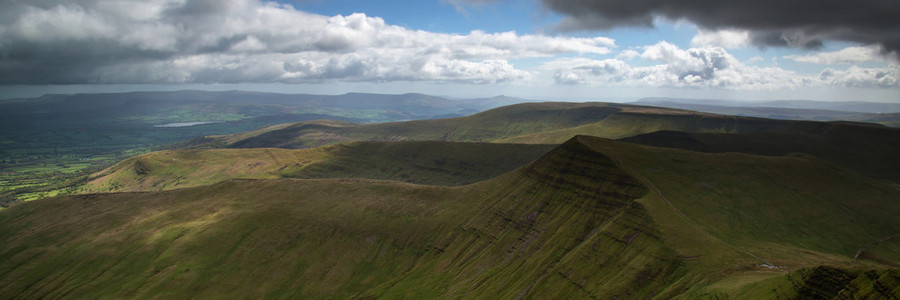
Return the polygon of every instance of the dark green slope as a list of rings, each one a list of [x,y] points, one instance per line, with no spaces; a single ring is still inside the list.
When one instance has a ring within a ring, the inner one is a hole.
[[[461,225],[437,241],[435,246],[442,254],[435,262],[402,278],[384,291],[374,291],[389,298],[403,296],[417,296],[407,292],[433,286],[447,286],[440,293],[442,297],[459,298],[505,299],[516,298],[552,299],[605,298],[609,297],[646,298],[659,294],[663,289],[684,274],[678,254],[667,248],[656,225],[642,206],[634,200],[646,194],[647,188],[617,167],[613,160],[573,140],[520,171],[473,186],[474,198],[482,204],[462,221]]]
[[[781,276],[750,285],[740,292],[735,294],[735,298],[750,299],[765,299],[770,298],[787,299],[900,299],[900,268],[873,270],[848,270],[824,266],[819,266],[800,269]]]
[[[237,149],[210,149],[159,151],[130,158],[94,175],[90,180],[79,188],[82,193],[156,191],[207,185],[230,179],[321,178],[359,178],[402,181],[409,183],[452,186],[469,184],[493,178],[527,164],[553,149],[557,145],[533,145],[423,141],[389,142],[370,142],[366,141],[341,144],[311,149],[294,150],[267,148]]]
[[[896,277],[900,261],[900,220],[895,216],[900,215],[900,189],[882,181],[874,180],[810,156],[798,155],[771,157],[732,153],[706,153],[650,147],[625,143],[612,143],[601,139],[580,137],[584,144],[621,162],[620,166],[654,191],[638,201],[645,206],[661,229],[668,246],[686,258],[687,278],[699,272],[715,276],[718,280],[701,279],[688,285],[683,295],[687,298],[703,298],[790,299],[817,298],[834,293],[843,297],[882,298],[900,298],[900,282]],[[761,272],[747,271],[750,266],[766,268],[777,273],[789,272],[766,280]]]
[[[379,140],[388,141],[411,140],[472,141],[539,144],[560,144],[577,135],[589,135],[665,147],[671,147],[708,152],[740,152],[754,154],[779,156],[791,153],[806,153],[878,179],[900,183],[900,144],[900,129],[865,123],[796,121],[708,114],[681,110],[606,103],[529,103],[503,107],[462,118],[362,125],[334,124],[316,122],[298,123],[281,129],[268,131],[245,138],[231,140],[227,147],[241,148],[264,147],[305,148],[358,140]]]
[[[231,180],[212,185],[161,192],[100,194],[37,200],[0,212],[0,298],[338,298],[361,297],[404,298],[659,298],[811,296],[805,287],[831,285],[840,293],[855,295],[888,295],[873,289],[888,282],[896,272],[884,269],[897,264],[900,244],[891,239],[864,249],[858,259],[853,256],[862,247],[895,231],[900,190],[810,157],[767,157],[733,153],[715,154],[651,147],[580,136],[563,144],[528,166],[487,181],[461,187],[440,187],[355,179],[313,180]],[[850,280],[797,272],[825,265],[848,274]]]
[[[843,124],[856,127],[863,131],[874,128],[886,128],[882,125],[863,123],[835,122],[828,123],[824,122],[781,120],[734,116],[729,116],[678,110],[635,106],[631,107],[623,106],[622,111],[606,118],[599,122],[587,124],[579,126],[504,138],[498,141],[514,143],[561,143],[576,135],[588,135],[615,139],[619,139],[659,131],[704,132],[713,133],[741,133],[764,132],[797,133],[817,133],[827,129],[835,124]]]
[[[317,122],[298,123],[273,130],[268,129],[240,137],[221,137],[229,148],[257,148],[261,147],[308,148],[350,141],[370,140],[385,141],[418,140],[498,142],[540,144],[560,144],[577,135],[588,135],[616,139],[625,138],[661,131],[673,131],[697,133],[743,134],[751,138],[759,134],[779,135],[788,140],[793,135],[804,142],[784,145],[765,141],[765,135],[746,145],[760,149],[751,153],[773,153],[808,152],[812,146],[848,147],[857,154],[876,148],[888,152],[900,149],[900,129],[865,123],[796,121],[719,115],[672,109],[608,103],[527,103],[507,106],[460,118],[360,125]]]
[[[586,143],[609,155],[614,155],[652,184],[671,204],[708,233],[735,245],[769,251],[761,242],[777,243],[852,258],[867,244],[897,234],[900,223],[896,217],[900,212],[900,189],[882,181],[872,179],[808,155],[794,155],[779,157],[750,155],[741,153],[706,153],[653,147],[624,143],[611,144],[600,140],[585,139]],[[887,261],[897,263],[900,259],[900,240],[890,239],[869,250],[875,251]],[[795,258],[788,252],[781,254],[773,253],[771,258],[785,260],[779,264],[790,265]]]
[[[419,186],[390,182],[351,180],[232,180],[215,185],[164,192],[90,195],[34,201],[0,212],[0,254],[5,258],[0,265],[0,298],[107,297],[273,297],[277,298],[370,296],[419,298],[424,297],[582,297],[612,295],[653,295],[679,274],[679,261],[673,251],[666,249],[652,220],[635,200],[647,190],[607,159],[573,141],[528,167],[480,184],[457,188]]]
[[[81,196],[28,203],[0,212],[2,247],[0,298],[34,299],[39,298],[259,298],[349,297],[407,272],[419,261],[435,254],[430,244],[444,228],[462,216],[462,207],[445,196],[447,190],[383,182],[266,180],[262,181],[235,180],[205,187],[157,193],[108,194]]]
[[[796,103],[781,102],[786,107],[766,106],[761,103],[754,104],[750,103],[729,103],[725,105],[716,105],[714,100],[703,103],[684,103],[676,101],[668,101],[664,99],[656,100],[647,99],[631,103],[642,105],[648,105],[728,115],[748,116],[775,119],[823,121],[853,121],[875,123],[893,127],[900,125],[900,113],[897,113],[899,106],[886,103],[863,103],[857,104],[849,103],[836,105],[832,103],[822,102]],[[780,104],[775,101],[769,104]]]
[[[624,141],[660,147],[666,147],[713,153],[734,152],[774,156],[780,156],[792,153],[802,153],[809,154],[872,177],[900,183],[900,129],[879,126],[838,122],[816,124],[807,130],[790,132],[748,132],[726,133],[661,131],[620,139]]]
[[[401,142],[357,142],[341,144],[325,147],[321,149],[329,159],[303,166],[296,165],[288,167],[280,171],[281,177],[311,179],[318,178],[361,178],[399,181],[418,184],[456,186],[469,184],[493,178],[527,164],[555,148],[556,145],[480,143],[425,141],[405,141]]]

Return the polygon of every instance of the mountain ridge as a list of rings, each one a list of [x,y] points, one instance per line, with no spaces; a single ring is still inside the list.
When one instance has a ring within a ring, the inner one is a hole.
[[[258,179],[228,180],[211,185],[160,192],[97,194],[33,201],[0,212],[0,254],[9,258],[0,263],[0,295],[26,297],[83,297],[117,295],[133,298],[176,297],[180,295],[208,298],[253,296],[284,297],[339,297],[592,298],[596,297],[667,298],[810,295],[822,290],[853,295],[892,295],[870,288],[894,275],[879,260],[896,262],[900,243],[889,241],[866,250],[863,259],[853,259],[859,247],[896,227],[896,207],[882,205],[900,196],[900,191],[810,157],[769,157],[735,153],[705,153],[645,146],[579,135],[526,166],[489,180],[459,187],[437,187],[387,181],[355,179]],[[647,181],[708,235],[698,234],[647,185]],[[840,222],[809,227],[824,215],[849,216]],[[773,269],[731,247],[749,252],[782,269]],[[784,205],[800,205],[788,219],[783,216]],[[855,204],[841,199],[851,194],[866,200]],[[837,281],[821,274],[843,274]],[[814,269],[823,264],[839,270]],[[691,178],[673,176],[693,172]]]
[[[900,113],[900,104],[896,103],[886,102],[848,101],[826,101],[804,100],[778,100],[756,101],[733,101],[717,99],[695,99],[657,97],[653,98],[644,98],[630,103],[641,104],[648,104],[701,105],[733,107],[776,108],[807,110],[829,110],[849,112],[868,113]]]
[[[878,178],[893,181],[900,180],[900,163],[893,154],[900,151],[900,129],[865,123],[776,120],[752,117],[728,116],[674,109],[606,103],[527,103],[494,109],[470,116],[448,119],[356,125],[352,124],[333,125],[311,122],[284,125],[278,129],[258,131],[248,138],[210,137],[209,143],[231,148],[273,147],[286,148],[310,148],[339,143],[364,140],[385,141],[421,140],[515,143],[530,144],[560,144],[578,135],[588,135],[614,139],[639,140],[636,136],[662,131],[673,131],[730,137],[734,142],[746,146],[729,148],[730,150],[756,154],[782,155],[794,152],[808,153]],[[752,146],[746,141],[741,141],[736,136],[755,137],[750,140],[765,142]],[[785,145],[777,145],[765,140],[765,136],[778,137]],[[229,142],[215,142],[224,139]]]

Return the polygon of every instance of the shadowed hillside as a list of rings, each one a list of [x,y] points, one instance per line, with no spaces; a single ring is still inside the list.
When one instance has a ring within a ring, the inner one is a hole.
[[[294,150],[271,148],[234,149],[176,150],[154,152],[127,159],[95,175],[88,183],[81,187],[82,192],[157,191],[211,184],[228,179],[323,178],[359,178],[393,180],[421,184],[444,185],[465,185],[495,177],[531,162],[552,149],[556,145],[528,145],[410,141],[406,142],[357,142],[312,149]]]
[[[900,143],[900,130],[886,127],[841,123],[821,123],[820,128],[803,132],[761,132],[739,133],[713,133],[661,131],[621,139],[624,141],[654,146],[685,149],[695,151],[719,153],[728,152],[737,152],[762,155],[779,156],[794,153],[803,153],[815,156],[872,177],[900,183]]]
[[[461,118],[364,125],[356,125],[345,123],[307,122],[266,129],[241,135],[212,138],[227,147],[267,147],[304,148],[358,140],[381,140],[388,141],[411,140],[472,141],[536,144],[560,144],[578,135],[588,135],[653,145],[709,152],[740,152],[765,155],[783,155],[791,153],[806,153],[876,178],[900,183],[900,135],[900,129],[867,123],[796,121],[718,115],[673,109],[602,103],[529,103],[508,106]],[[693,137],[678,141],[671,141],[683,135]]]
[[[878,289],[898,274],[889,268],[900,263],[900,241],[885,239],[896,231],[900,190],[808,156],[765,157],[736,153],[715,154],[642,146],[579,135],[529,165],[496,178],[463,187],[441,187],[356,179],[308,180],[230,180],[212,185],[161,192],[83,195],[30,202],[0,212],[0,298],[73,297],[169,298],[174,297],[227,298],[243,297],[534,298],[760,297],[765,298],[813,297],[825,293],[879,297],[899,296],[895,289]]]
[[[495,142],[551,144],[560,144],[577,135],[588,135],[616,139],[664,130],[690,132],[735,133],[759,132],[818,133],[837,123],[781,120],[711,114],[676,109],[607,103],[529,103],[506,106],[465,117],[375,124],[356,124],[314,121],[263,129],[241,135],[210,137],[210,144],[220,143],[232,148],[253,148],[268,147],[291,148],[308,148],[349,141],[370,140],[384,141],[421,140]],[[882,126],[863,123],[843,125],[874,129]]]
[[[729,115],[747,116],[776,119],[793,120],[834,121],[851,121],[875,123],[893,127],[900,127],[900,106],[888,103],[843,102],[843,103],[807,101],[774,101],[766,103],[739,102],[701,101],[697,103],[679,102],[679,98],[672,101],[665,99],[644,99],[630,104],[647,105],[690,110],[711,113]],[[767,107],[766,104],[775,105],[781,105],[782,107],[775,106]]]

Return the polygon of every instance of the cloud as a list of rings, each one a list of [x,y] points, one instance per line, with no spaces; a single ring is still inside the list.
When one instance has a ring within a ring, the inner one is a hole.
[[[541,0],[545,6],[566,16],[558,26],[560,30],[605,30],[617,27],[652,27],[655,18],[664,18],[670,20],[686,20],[708,31],[725,30],[748,31],[750,42],[760,46],[787,46],[805,48],[818,48],[827,40],[849,41],[864,44],[881,44],[885,52],[896,54],[900,47],[900,5],[893,1],[877,0],[860,0],[856,1],[836,0],[811,1],[791,0],[724,1],[690,0],[646,0],[625,2],[616,0]]]
[[[880,51],[879,47],[866,46],[862,47],[848,47],[838,51],[830,52],[821,52],[810,55],[790,55],[783,57],[792,61],[819,64],[848,64],[872,61],[884,61],[883,57],[879,56]]]
[[[701,29],[691,40],[691,45],[696,47],[701,46],[713,46],[722,47],[728,49],[738,48],[746,46],[750,44],[750,32],[746,30],[727,30],[729,29],[709,31]]]
[[[838,70],[831,68],[827,68],[819,75],[819,79],[825,83],[834,86],[859,87],[896,87],[900,78],[900,70],[897,68],[863,68],[856,66],[852,66],[845,70]]]
[[[645,46],[639,56],[647,65],[642,64],[635,66],[617,58],[600,60],[584,58],[562,58],[546,63],[540,67],[541,71],[554,75],[552,79],[558,84],[570,84],[606,86],[704,88],[731,90],[771,90],[794,89],[813,87],[896,87],[898,83],[898,69],[893,67],[883,68],[862,68],[853,66],[845,70],[828,69],[817,75],[805,75],[775,67],[760,67],[746,65],[727,52],[724,48],[710,46],[682,49],[665,41],[653,45]]]
[[[617,59],[626,60],[630,60],[640,56],[640,53],[637,51],[629,49],[630,50],[625,50],[620,53],[616,56]]]
[[[470,83],[493,83],[527,79],[533,74],[516,68],[508,61],[513,59],[571,54],[608,54],[615,45],[615,40],[603,37],[560,37],[540,35],[521,35],[514,32],[490,33],[475,31],[465,34],[448,34],[414,30],[386,23],[383,19],[360,14],[325,16],[300,11],[287,4],[254,0],[86,0],[65,3],[57,0],[35,0],[31,1],[3,1],[0,10],[0,84],[167,83],[196,83],[279,82],[288,83],[325,82],[334,80],[384,82],[391,81],[446,81]]]

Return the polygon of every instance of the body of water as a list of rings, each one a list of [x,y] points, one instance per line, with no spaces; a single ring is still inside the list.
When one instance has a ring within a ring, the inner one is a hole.
[[[163,128],[181,127],[185,127],[199,125],[217,123],[221,123],[224,121],[202,121],[200,122],[188,122],[170,123],[158,125],[154,125],[154,127]]]

